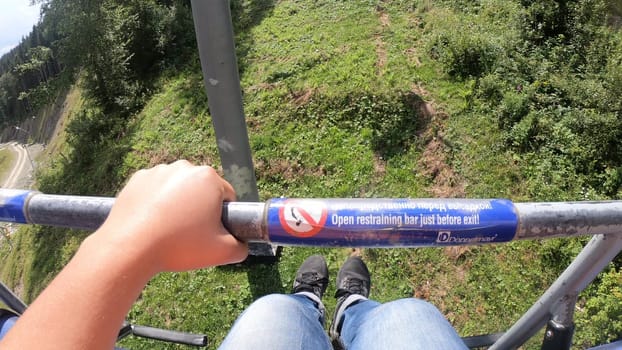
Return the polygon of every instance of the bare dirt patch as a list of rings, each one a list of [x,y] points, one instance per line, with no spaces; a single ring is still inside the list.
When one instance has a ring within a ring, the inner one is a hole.
[[[386,161],[383,157],[378,154],[374,154],[372,159],[373,163],[373,176],[371,182],[372,186],[376,186],[383,183],[384,178],[386,174]]]
[[[376,155],[373,157],[374,173],[374,178],[382,178],[386,173],[386,161],[380,156]]]
[[[429,189],[431,196],[439,198],[461,198],[465,196],[465,185],[463,181],[447,163],[448,155],[448,151],[441,132],[432,130],[431,140],[424,149],[419,164],[421,171],[423,174],[432,178],[432,185]],[[433,117],[433,123],[435,122]]]
[[[280,84],[278,83],[262,83],[250,86],[245,89],[246,92],[255,92],[263,90],[269,91],[274,89]]]
[[[171,146],[169,147],[163,147],[145,152],[141,152],[139,158],[144,159],[148,159],[148,163],[146,167],[151,167],[155,166],[159,164],[167,164],[171,163],[180,159],[186,159],[191,162],[195,164],[213,164],[214,162],[210,156],[203,154],[197,156],[189,157],[183,153],[180,149]]]
[[[377,76],[382,76],[383,70],[387,63],[387,53],[386,46],[382,38],[384,30],[390,26],[390,17],[381,6],[377,6],[376,9],[379,17],[380,27],[378,32],[374,36],[375,46],[377,58],[376,65]]]
[[[24,288],[23,273],[22,276],[19,280],[17,284],[17,285],[14,286],[13,290],[14,294],[23,299],[25,298],[24,292]]]
[[[418,95],[418,96],[425,97],[430,97],[430,95],[428,91],[424,88],[422,87],[420,83],[413,83],[411,86],[411,91]]]
[[[386,27],[390,26],[390,20],[389,16],[386,12],[382,11],[380,11],[379,14],[379,19],[382,26],[382,27]]]
[[[410,62],[414,63],[416,67],[418,67],[422,64],[419,57],[417,49],[413,47],[405,50],[404,53]]]
[[[291,91],[290,94],[295,105],[297,106],[301,106],[307,103],[311,98],[314,94],[316,90],[310,88],[300,91]]]
[[[444,249],[444,254],[450,258],[454,261],[457,261],[462,258],[466,257],[473,247],[471,246],[451,246],[453,247],[448,247]]]
[[[467,283],[467,274],[468,266],[462,265],[454,265],[448,267],[448,269],[435,274],[433,278],[423,280],[415,281],[415,287],[413,295],[415,298],[424,299],[438,307],[441,312],[451,321],[455,321],[458,316],[452,309],[452,306],[460,303],[460,300],[454,300],[455,296],[449,296],[450,286],[458,285],[463,283]],[[426,268],[421,266],[414,267],[413,265],[413,269]],[[428,268],[435,269],[434,265]]]
[[[362,257],[363,253],[363,249],[359,248],[352,248],[349,255],[350,256]]]
[[[377,75],[382,77],[383,73],[383,69],[386,65],[387,61],[387,54],[385,45],[382,39],[381,34],[377,34],[375,37],[375,44],[377,57],[376,66]]]
[[[322,176],[326,175],[326,169],[322,166],[313,169],[304,167],[303,165],[297,162],[292,162],[282,159],[271,159],[267,161],[261,160],[256,160],[255,163],[256,172],[267,177],[279,177],[285,180],[295,180],[305,175],[316,176]]]
[[[465,196],[465,186],[464,181],[453,169],[448,163],[449,157],[449,150],[444,140],[445,121],[448,116],[443,112],[437,111],[432,102],[425,102],[418,107],[421,115],[428,118],[428,122],[426,127],[421,133],[421,137],[425,140],[429,140],[426,145],[422,153],[418,166],[419,171],[432,179],[432,185],[429,189],[430,194],[434,197],[441,198],[460,198]],[[420,96],[424,96],[429,95],[425,89],[419,85],[413,85],[412,91]]]

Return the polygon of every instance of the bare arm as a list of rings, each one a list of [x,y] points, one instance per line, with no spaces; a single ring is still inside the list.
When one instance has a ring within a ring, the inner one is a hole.
[[[136,173],[121,192],[108,218],[102,227],[84,241],[70,262],[32,304],[0,344],[1,349],[112,349],[124,317],[146,283],[156,274],[163,271],[181,271],[241,261],[247,256],[247,246],[230,235],[223,226],[220,219],[222,202],[235,200],[235,195],[231,186],[208,167],[194,167],[183,160],[169,165],[162,165]]]

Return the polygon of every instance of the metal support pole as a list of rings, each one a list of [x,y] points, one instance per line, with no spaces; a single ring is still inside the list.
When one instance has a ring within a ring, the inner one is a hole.
[[[568,314],[559,310],[567,310],[569,300],[576,300],[577,295],[597,276],[622,249],[622,235],[607,234],[594,236],[581,252],[568,267],[530,309],[493,345],[489,350],[506,349],[514,349],[518,347],[534,335],[555,315],[566,322]]]
[[[234,42],[233,31],[228,0],[192,0],[192,9],[205,86],[209,102],[209,108],[212,118],[225,177],[230,181],[236,190],[238,197],[241,201],[259,201],[258,195],[244,114]]]
[[[191,0],[196,35],[210,112],[213,122],[225,178],[232,184],[236,191],[239,200],[254,202],[259,200],[252,158],[245,121],[235,47],[233,29],[229,4],[229,0]],[[250,255],[261,256],[275,256],[276,252],[275,248],[268,244],[262,243],[255,243],[250,246]]]
[[[35,170],[35,164],[33,159],[30,154],[27,144],[22,144],[22,146],[24,149],[26,153],[31,165],[32,170],[33,174]]]
[[[0,299],[10,308],[18,314],[23,314],[27,307],[25,303],[10,290],[4,283],[0,282]]]
[[[28,201],[28,209],[26,212],[27,219],[31,222],[45,222],[52,226],[69,227],[90,230],[95,230],[105,221],[114,203],[114,198],[106,198],[82,196],[38,195],[31,195]]]
[[[550,238],[575,236],[579,234],[590,235],[622,232],[622,201],[586,201],[582,202],[543,202],[515,203],[516,210],[521,218],[515,239],[531,239],[545,236]],[[529,218],[523,221],[522,218]]]
[[[264,202],[232,202],[223,204],[222,221],[229,231],[240,240],[252,242],[270,242],[291,245],[335,247],[409,247],[442,246],[498,243],[526,239],[544,239],[556,237],[573,237],[581,235],[610,235],[612,240],[622,236],[622,201],[561,203],[545,203],[549,208],[544,216],[541,211],[522,210],[526,207],[538,207],[540,203],[512,203],[506,200],[462,199],[291,199],[277,198]],[[28,190],[0,189],[0,222],[46,225],[95,230],[103,223],[114,203],[115,198],[60,195],[50,195]],[[450,218],[463,221],[451,224],[416,222],[408,222],[416,217],[431,215],[446,221]],[[383,219],[388,222],[377,224],[363,221]],[[305,227],[308,231],[296,231]]]

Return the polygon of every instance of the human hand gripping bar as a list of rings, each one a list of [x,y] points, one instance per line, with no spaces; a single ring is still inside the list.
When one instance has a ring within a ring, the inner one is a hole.
[[[223,203],[223,223],[232,234],[242,241],[268,241],[281,245],[348,247],[411,247],[460,245],[498,243],[522,239],[533,239],[601,234],[622,234],[622,201],[521,203],[516,203],[503,199],[299,199],[275,198],[264,203],[248,202]],[[115,198],[53,195],[44,194],[34,191],[0,189],[0,221],[27,224],[36,224],[95,230],[103,223],[114,203]]]

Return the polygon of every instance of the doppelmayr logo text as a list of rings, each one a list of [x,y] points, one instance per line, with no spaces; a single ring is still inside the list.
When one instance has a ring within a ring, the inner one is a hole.
[[[461,237],[453,236],[450,231],[439,231],[436,241],[438,243],[457,243],[462,244],[477,243],[481,243],[494,242],[498,235],[496,234],[489,236],[467,237]]]

